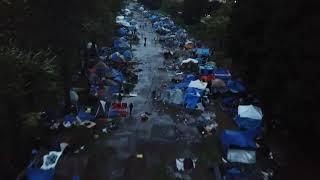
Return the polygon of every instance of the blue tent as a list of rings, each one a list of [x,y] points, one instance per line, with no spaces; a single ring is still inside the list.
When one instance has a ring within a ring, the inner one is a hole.
[[[133,57],[133,55],[131,51],[130,50],[126,50],[125,52],[124,50],[123,56],[124,56],[126,60],[131,60]]]
[[[111,54],[110,59],[115,62],[123,62],[123,56],[118,52],[114,52],[116,53]]]
[[[213,75],[214,73],[214,67],[211,65],[208,64],[204,66],[200,66],[200,74],[204,76]]]
[[[231,145],[237,146],[241,148],[256,148],[256,144],[254,140],[254,134],[250,131],[238,131],[228,130],[224,130],[221,135],[220,138],[222,144],[224,148],[224,150],[227,150]]]
[[[124,75],[119,71],[115,69],[112,69],[111,71],[113,80],[121,83],[125,80]]]
[[[120,36],[126,36],[127,32],[127,30],[123,27],[119,29],[118,32]]]
[[[54,169],[47,170],[43,170],[39,168],[34,168],[28,167],[30,168],[27,168],[26,172],[26,176],[28,180],[53,180],[54,174]]]
[[[241,81],[237,80],[230,80],[227,82],[227,86],[231,92],[236,93],[241,93],[246,91],[246,89],[244,85],[243,85]]]
[[[238,107],[238,114],[235,119],[236,124],[241,128],[248,129],[256,129],[260,127],[261,127],[262,121],[263,116],[262,111],[259,107],[251,105],[241,105],[239,106]]]
[[[158,19],[159,18],[155,15],[151,15],[153,16],[149,17],[149,20],[153,22],[157,21]]]
[[[77,113],[79,114],[77,115],[80,120],[82,121],[89,120],[93,120],[94,118],[91,114],[84,111],[85,110],[81,110]]]
[[[214,69],[214,73],[215,77],[221,79],[225,81],[227,81],[231,79],[231,75],[230,71],[224,68],[216,68],[218,69]]]
[[[131,48],[130,47],[130,46],[128,42],[123,39],[116,39],[113,44],[114,48],[118,51],[123,51]]]

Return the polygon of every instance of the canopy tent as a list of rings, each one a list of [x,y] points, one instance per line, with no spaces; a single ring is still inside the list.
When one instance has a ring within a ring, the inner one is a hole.
[[[229,80],[227,83],[227,85],[230,91],[234,93],[241,93],[246,91],[246,89],[242,82],[238,80]]]
[[[202,82],[199,80],[194,80],[196,81],[191,81],[188,87],[191,88],[196,88],[201,90],[205,90],[207,86],[208,83],[204,82]]]
[[[238,114],[235,120],[237,125],[241,128],[248,129],[255,129],[260,127],[263,116],[261,108],[251,105],[242,105],[238,106]]]
[[[225,151],[227,151],[230,147],[231,146],[236,146],[240,148],[256,148],[256,144],[254,140],[254,137],[252,133],[248,131],[239,131],[227,130],[223,130],[223,131],[220,137],[221,142]]]

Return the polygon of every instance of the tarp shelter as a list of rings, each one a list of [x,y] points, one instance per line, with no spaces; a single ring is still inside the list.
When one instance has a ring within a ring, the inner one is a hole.
[[[263,116],[261,108],[251,105],[242,105],[238,106],[238,114],[235,120],[237,125],[241,128],[248,129],[255,129],[260,127],[261,125],[262,120]]]
[[[227,82],[227,86],[231,92],[236,93],[241,93],[246,91],[246,89],[242,82],[238,80],[230,80]]]
[[[223,130],[220,137],[221,143],[222,144],[225,151],[227,151],[230,147],[231,146],[235,146],[241,148],[256,148],[256,144],[254,140],[254,137],[252,133],[248,131],[239,131],[227,130]]]
[[[198,79],[194,76],[195,75],[189,74],[185,76],[182,82],[175,85],[174,88],[182,89],[183,90],[187,88],[188,88],[189,85],[191,81]]]
[[[227,81],[231,79],[231,75],[230,71],[224,68],[218,68],[214,70],[214,74],[216,78],[223,79],[221,80]]]
[[[185,94],[184,99],[186,106],[186,108],[191,109],[196,109],[198,104],[200,101],[200,99],[203,93],[203,90],[196,88],[192,87],[188,87],[186,90]]]
[[[206,57],[210,56],[210,49],[208,48],[194,48],[193,50],[196,54],[197,56],[202,57]]]
[[[205,90],[206,88],[208,83],[200,81],[201,80],[194,80],[196,81],[191,81],[188,87],[191,88],[196,88],[201,90]]]
[[[185,47],[187,49],[192,49],[194,44],[193,43],[192,41],[188,40],[187,42],[186,40]]]
[[[27,180],[53,180],[54,178],[54,169],[45,170],[39,169],[41,168],[36,168],[28,167],[26,171],[26,174]]]

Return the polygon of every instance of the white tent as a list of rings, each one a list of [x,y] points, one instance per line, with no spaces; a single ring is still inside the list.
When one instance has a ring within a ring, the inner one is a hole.
[[[197,64],[198,62],[198,60],[190,58],[186,59],[188,60],[183,60],[181,64],[183,64],[187,63],[192,62]]]
[[[188,87],[192,88],[196,88],[201,90],[205,90],[207,86],[207,83],[205,82],[203,82],[199,80],[194,80],[196,81],[191,81]]]
[[[248,118],[253,119],[260,120],[264,117],[263,116],[261,108],[257,107],[258,106],[248,105],[242,105],[238,106],[238,114],[240,117],[241,118]]]

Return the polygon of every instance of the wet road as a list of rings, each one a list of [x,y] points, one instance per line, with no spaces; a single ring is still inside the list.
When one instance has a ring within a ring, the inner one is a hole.
[[[156,43],[154,40],[157,35],[152,30],[151,23],[145,19],[138,12],[134,12],[134,19],[137,21],[138,25],[147,23],[147,27],[138,29],[140,41],[137,45],[133,46],[134,53],[134,57],[138,64],[135,68],[143,70],[138,75],[138,81],[132,93],[137,93],[138,96],[124,99],[125,102],[132,102],[134,105],[132,117],[125,119],[121,122],[120,127],[117,131],[113,132],[111,136],[96,143],[94,148],[94,155],[89,160],[90,174],[88,171],[86,177],[90,179],[100,180],[111,179],[154,179],[155,176],[164,176],[165,172],[163,172],[166,166],[175,161],[176,157],[192,156],[191,150],[194,146],[193,143],[197,142],[201,139],[196,128],[192,126],[188,126],[178,120],[185,116],[183,111],[162,105],[152,99],[152,91],[158,88],[163,91],[162,86],[170,81],[172,74],[169,72],[157,69],[164,63],[163,50],[160,44]],[[140,121],[140,113],[147,112],[151,114],[146,122]],[[140,153],[144,155],[143,159],[137,159],[135,155]],[[187,116],[189,122],[195,119],[191,116]],[[148,39],[145,47],[144,45],[144,37]]]

